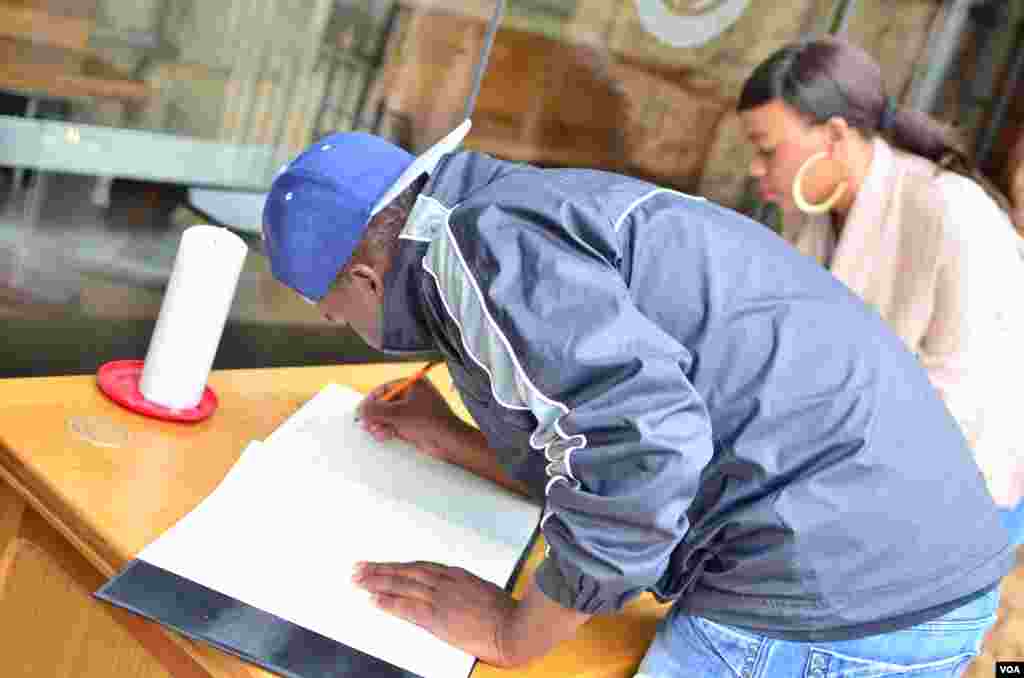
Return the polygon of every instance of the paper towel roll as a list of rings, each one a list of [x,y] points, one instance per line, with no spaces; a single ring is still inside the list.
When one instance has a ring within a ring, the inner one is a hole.
[[[149,345],[139,385],[140,392],[148,401],[173,409],[194,408],[201,400],[237,286],[247,250],[241,238],[226,229],[207,225],[196,225],[185,230],[180,242],[169,283],[164,296],[155,329]]]

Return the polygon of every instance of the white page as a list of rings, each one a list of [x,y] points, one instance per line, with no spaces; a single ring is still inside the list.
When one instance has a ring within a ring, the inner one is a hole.
[[[427,678],[467,677],[474,658],[440,641],[422,629],[374,608],[365,592],[350,583],[352,565],[358,561],[431,561],[461,567],[502,587],[509,578],[540,517],[540,507],[459,468],[424,455],[402,442],[377,443],[354,422],[355,408],[362,396],[352,390],[329,384],[262,444],[252,442],[216,490],[189,514],[139,554],[138,558]]]

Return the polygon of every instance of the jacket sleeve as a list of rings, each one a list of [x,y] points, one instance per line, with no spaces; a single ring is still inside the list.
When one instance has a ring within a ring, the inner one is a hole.
[[[957,421],[968,442],[973,446],[975,442],[975,420],[979,410],[978,394],[971,395],[971,375],[972,331],[981,328],[971,326],[968,316],[968,293],[970,288],[964,267],[964,252],[951,241],[944,246],[945,252],[936,272],[934,302],[930,319],[920,345],[919,357],[928,374],[930,380],[942,397],[948,409]],[[976,306],[971,311],[980,314],[982,307]],[[993,302],[979,299],[983,306]]]
[[[941,185],[945,190],[934,193],[941,206],[943,250],[936,274],[934,304],[927,330],[921,344],[920,359],[930,378],[976,454],[978,463],[998,504],[1010,507],[1020,499],[1020,490],[1010,488],[1007,479],[1014,475],[1013,467],[1019,463],[1012,453],[1014,440],[1000,439],[999,432],[1005,432],[1006,421],[1012,417],[1004,404],[1014,400],[1005,393],[1005,383],[1018,383],[1021,372],[1017,367],[1015,340],[1019,333],[1018,313],[1006,308],[1005,290],[1008,279],[1020,278],[1024,265],[1016,252],[1005,251],[1004,243],[1014,245],[1016,239],[1004,214],[977,186],[968,184],[966,179],[951,177]],[[1001,239],[995,229],[1004,229],[1008,238]]]
[[[446,223],[446,233],[431,244],[423,266],[434,277],[446,310],[459,326],[467,353],[489,374],[494,397],[509,414],[532,412],[537,422],[529,441],[535,453],[547,459],[546,505],[541,527],[549,549],[535,576],[544,594],[563,606],[592,614],[618,611],[628,600],[657,583],[667,568],[671,554],[688,529],[686,511],[697,491],[699,476],[712,454],[711,426],[704,403],[685,376],[692,359],[688,350],[637,309],[618,270],[592,247],[570,233],[523,223],[524,213],[495,208],[474,217],[488,225]],[[664,303],[672,304],[672,289],[665,289]]]

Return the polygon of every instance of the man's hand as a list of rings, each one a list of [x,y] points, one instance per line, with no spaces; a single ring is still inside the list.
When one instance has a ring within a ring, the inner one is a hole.
[[[384,394],[394,382],[382,385],[371,392],[358,408],[358,414],[363,427],[380,443],[396,437],[412,444],[421,452],[456,465],[524,496],[530,496],[530,490],[522,483],[509,476],[501,467],[482,433],[456,416],[442,396],[428,380],[421,379],[409,389],[403,397],[390,402],[381,401],[380,396]]]
[[[451,444],[453,436],[470,427],[456,416],[437,389],[427,379],[420,379],[402,396],[392,401],[383,401],[379,399],[395,382],[384,384],[375,389],[363,400],[358,409],[359,418],[364,428],[380,443],[396,437],[410,443],[422,452],[438,458],[446,458],[447,449]]]
[[[440,639],[490,664],[500,667],[510,667],[519,663],[508,645],[518,602],[500,588],[464,570],[426,562],[411,563],[359,563],[353,576],[353,583],[370,592],[376,605],[382,610],[421,627]]]

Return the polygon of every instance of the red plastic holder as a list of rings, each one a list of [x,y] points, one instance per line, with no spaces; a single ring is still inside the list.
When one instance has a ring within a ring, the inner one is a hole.
[[[139,383],[143,370],[144,360],[119,360],[106,363],[99,368],[97,375],[97,380],[100,390],[113,401],[126,408],[149,417],[169,421],[191,423],[199,422],[211,416],[218,406],[217,397],[209,386],[205,387],[201,400],[196,407],[184,409],[175,409],[162,406],[147,400],[139,391]]]

